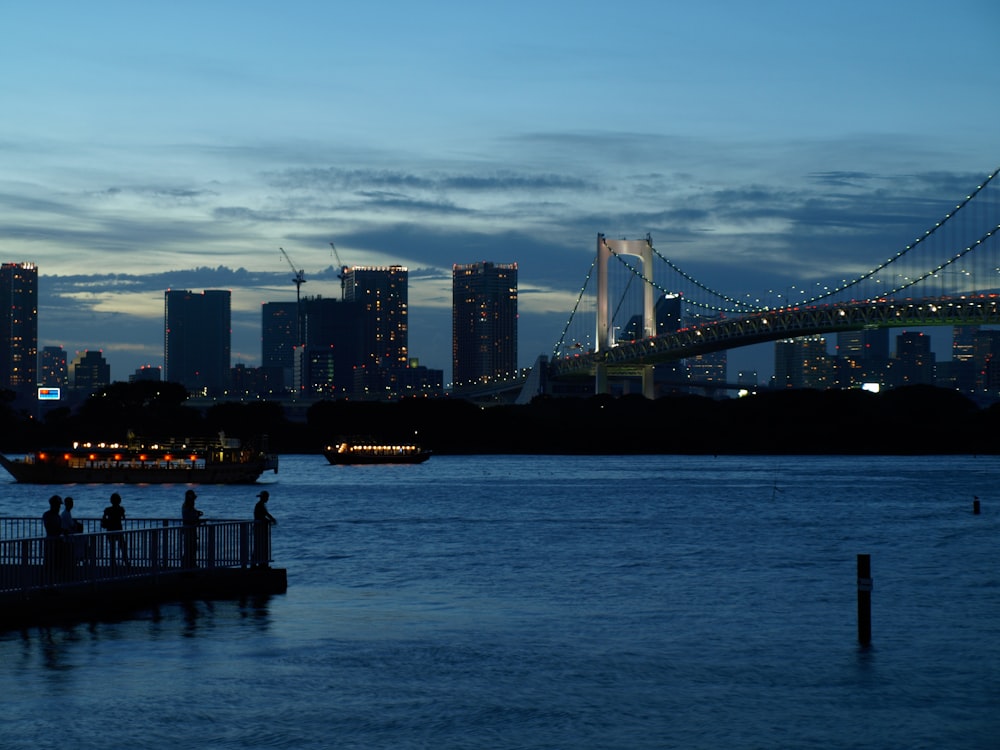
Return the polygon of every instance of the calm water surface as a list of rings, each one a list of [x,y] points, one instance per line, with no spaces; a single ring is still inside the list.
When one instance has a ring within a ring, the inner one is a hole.
[[[1000,730],[1000,459],[983,457],[435,457],[419,467],[333,467],[320,456],[283,456],[280,474],[265,476],[275,517],[274,564],[288,569],[289,593],[267,599],[165,606],[129,620],[0,633],[0,748],[775,748],[997,748]],[[118,487],[130,517],[178,517],[184,486]],[[251,517],[255,488],[199,487],[199,506],[213,518]],[[856,554],[871,553],[874,582],[872,648],[857,646]],[[0,484],[0,515],[42,515],[51,489]],[[77,486],[58,490],[76,498],[76,516],[99,516],[111,487]],[[980,497],[983,514],[972,515],[973,495]]]

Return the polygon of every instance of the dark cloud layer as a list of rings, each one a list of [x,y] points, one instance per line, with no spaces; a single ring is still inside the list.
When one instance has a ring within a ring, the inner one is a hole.
[[[347,264],[401,262],[411,268],[411,345],[429,366],[450,369],[449,272],[453,264],[479,261],[518,262],[522,292],[521,331],[523,365],[555,343],[592,260],[597,234],[634,238],[650,234],[658,251],[708,286],[739,298],[794,284],[824,283],[834,274],[860,273],[890,256],[949,212],[986,175],[939,170],[907,173],[854,169],[808,170],[776,180],[737,170],[723,180],[679,159],[678,171],[632,170],[608,183],[569,160],[561,169],[480,168],[472,164],[418,168],[342,167],[288,168],[264,173],[270,190],[241,203],[219,185],[169,183],[107,188],[89,211],[71,195],[42,199],[7,191],[0,198],[11,210],[0,216],[0,235],[79,249],[80,254],[124,253],[130,273],[61,273],[61,262],[42,259],[44,336],[77,346],[102,346],[92,339],[114,332],[124,350],[139,351],[147,360],[162,349],[162,292],[169,288],[228,288],[254,297],[254,303],[295,296],[279,244],[296,259],[307,250],[307,294],[339,295],[338,273],[328,246],[333,238]],[[674,154],[691,141],[604,136],[530,139],[557,152],[589,148],[614,151],[634,160],[658,143]],[[234,351],[251,364],[259,360],[259,312],[242,305],[234,314]],[[126,324],[108,300],[123,295],[146,296],[146,316]],[[169,254],[176,269],[142,273],[140,258],[147,252]],[[555,313],[542,301],[560,294],[568,309]],[[172,213],[180,204],[190,211],[181,221]],[[138,201],[147,208],[127,212],[128,201]],[[316,249],[324,252],[325,263],[316,264]],[[112,270],[118,264],[96,263]]]

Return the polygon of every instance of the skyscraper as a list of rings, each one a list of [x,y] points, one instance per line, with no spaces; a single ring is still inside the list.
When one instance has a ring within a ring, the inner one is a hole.
[[[831,386],[833,379],[833,361],[827,351],[827,342],[823,336],[807,336],[791,339],[787,339],[775,342],[774,350],[775,358],[775,372],[772,387],[781,388],[806,388],[825,389]]]
[[[496,264],[489,262],[453,265],[453,365],[452,380],[456,386],[513,377],[517,371],[517,264]]]
[[[976,389],[977,373],[975,357],[976,351],[976,338],[980,330],[979,326],[972,325],[968,326],[955,326],[953,330],[952,353],[952,362],[939,363],[939,377],[944,373],[948,374],[951,385],[961,391],[967,393],[971,393]]]
[[[838,332],[836,340],[837,368],[837,384],[841,387],[855,387],[867,383],[885,384],[888,370],[889,358],[889,329],[882,328]]]
[[[896,349],[895,356],[890,364],[890,382],[896,386],[918,384],[934,385],[935,380],[936,358],[931,348],[931,341],[930,336],[919,331],[904,331],[896,337]]]
[[[65,350],[60,346],[47,346],[42,349],[40,356],[39,385],[50,387],[65,387],[68,383],[68,375],[67,356]]]
[[[227,290],[206,290],[201,293],[178,290],[166,290],[165,295],[164,368],[166,381],[180,383],[194,394],[218,395],[228,390],[230,373],[231,329],[231,293]]]
[[[371,347],[364,346],[360,312],[363,307],[361,303],[320,297],[302,299],[302,307],[304,319],[304,350],[300,351],[298,389],[301,394],[323,395],[335,398],[351,397],[354,386],[354,374],[356,369],[364,364],[366,352],[370,354]]]
[[[682,313],[681,296],[677,294],[664,294],[655,302],[654,313],[656,328],[656,335],[662,335],[676,331],[681,327]]]
[[[344,281],[344,301],[357,304],[356,315],[359,336],[360,356],[354,375],[354,395],[360,398],[383,398],[398,395],[400,377],[408,365],[408,271],[405,267],[395,265],[386,267],[354,267],[346,270]]]
[[[100,351],[87,350],[82,352],[77,352],[77,356],[69,366],[70,380],[73,387],[93,391],[111,384],[110,367]]]
[[[5,263],[0,266],[0,388],[13,390],[21,395],[27,395],[34,390],[37,384],[37,320],[38,270],[36,265],[31,263]]]
[[[974,336],[974,349],[975,389],[983,393],[992,394],[1000,393],[1000,331],[994,330],[978,330]]]
[[[294,349],[298,342],[299,332],[297,318],[300,306],[295,302],[267,302],[262,305],[262,355],[261,364],[269,389],[279,392],[289,389],[292,384],[292,374],[294,367]]]

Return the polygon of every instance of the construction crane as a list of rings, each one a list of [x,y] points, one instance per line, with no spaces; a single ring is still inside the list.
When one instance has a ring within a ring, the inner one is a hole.
[[[297,305],[296,309],[297,327],[296,331],[299,345],[303,343],[302,339],[301,322],[302,317],[301,314],[300,289],[302,284],[306,283],[304,270],[297,270],[291,260],[286,251],[280,246],[279,249],[292,269],[294,275],[292,280],[296,287],[296,299]]]
[[[337,276],[341,283],[342,299],[344,298],[346,282],[346,277],[347,267],[343,264],[337,251],[334,242],[331,241],[330,244],[339,269],[339,272]]]

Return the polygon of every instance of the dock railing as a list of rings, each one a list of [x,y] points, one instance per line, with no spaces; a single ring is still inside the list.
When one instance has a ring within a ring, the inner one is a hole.
[[[83,525],[83,532],[51,537],[45,536],[41,520],[37,518],[1,518],[0,523],[0,593],[30,593],[38,589],[55,588],[189,571],[258,566],[265,567],[270,564],[271,527],[268,523],[243,520],[219,520],[186,527],[179,519],[125,519],[122,531],[101,531],[99,519],[78,519]]]

